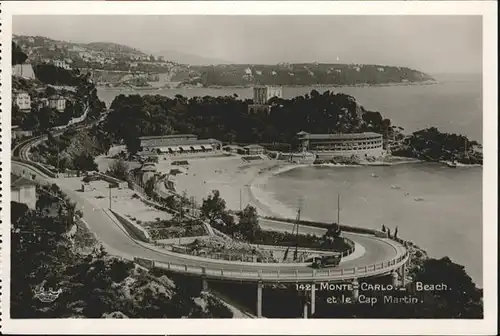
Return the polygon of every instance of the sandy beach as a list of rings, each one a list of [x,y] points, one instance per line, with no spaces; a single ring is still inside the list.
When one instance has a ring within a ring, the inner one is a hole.
[[[259,187],[265,184],[269,176],[302,166],[269,159],[258,160],[251,162],[245,162],[239,156],[213,157],[189,159],[189,167],[185,167],[186,173],[177,175],[171,178],[175,183],[176,191],[181,194],[185,192],[188,197],[193,197],[198,205],[214,190],[218,190],[225,201],[228,209],[237,211],[249,205],[256,207],[260,216],[278,216],[276,215],[290,217],[291,210],[283,205],[275,207],[271,210],[268,201],[273,200],[272,195],[268,195]],[[162,164],[161,159],[157,171],[168,171],[171,167],[168,163]]]

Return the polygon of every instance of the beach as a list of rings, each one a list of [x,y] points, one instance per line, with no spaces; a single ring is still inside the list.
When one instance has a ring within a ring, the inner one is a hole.
[[[189,159],[189,165],[183,168],[184,174],[179,174],[170,178],[175,184],[176,191],[181,194],[185,193],[189,197],[194,198],[195,202],[200,205],[207,196],[214,190],[218,190],[221,196],[226,202],[226,207],[231,210],[237,211],[251,205],[257,208],[259,215],[264,216],[279,215],[289,217],[290,213],[289,209],[284,206],[271,210],[268,205],[261,202],[261,198],[266,196],[260,186],[264,185],[269,177],[301,166],[269,159],[265,159],[246,162],[239,156],[230,156],[226,157],[210,157]],[[157,166],[158,171],[168,172],[171,167],[169,162],[160,160]]]

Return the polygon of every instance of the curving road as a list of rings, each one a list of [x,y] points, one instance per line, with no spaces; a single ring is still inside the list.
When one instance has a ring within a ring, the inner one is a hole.
[[[134,240],[129,234],[106,209],[99,208],[84,197],[78,191],[69,189],[59,180],[51,178],[35,167],[23,162],[12,161],[12,172],[28,171],[35,175],[35,179],[41,183],[56,183],[72,200],[77,202],[77,208],[83,212],[83,218],[85,222],[107,249],[109,253],[132,260],[136,257],[153,260],[157,266],[179,272],[221,279],[222,278],[245,281],[269,281],[288,282],[317,280],[322,281],[343,281],[349,279],[385,274],[399,268],[407,262],[408,254],[405,248],[400,244],[386,238],[343,232],[344,235],[364,247],[365,253],[360,257],[340,263],[340,267],[333,269],[314,270],[308,266],[297,264],[281,264],[249,263],[209,259],[174,253],[158,249],[152,245]],[[264,219],[260,219],[260,226],[266,230],[291,232],[292,223]],[[304,226],[300,226],[300,233],[323,234],[325,229]],[[30,142],[26,142],[20,149],[21,159],[30,159],[25,156]]]
[[[184,273],[203,275],[203,267],[207,277],[246,281],[255,281],[262,280],[286,282],[308,281],[314,278],[324,281],[340,281],[357,277],[368,277],[387,273],[399,267],[407,261],[406,250],[400,245],[387,239],[376,238],[372,236],[344,233],[347,237],[360,244],[366,249],[365,254],[356,259],[341,263],[341,268],[330,270],[322,270],[314,271],[308,266],[289,264],[284,264],[279,267],[273,265],[234,262],[193,257],[186,255],[156,250],[154,246],[134,240],[121,225],[116,222],[104,209],[98,208],[85,198],[77,191],[68,189],[59,184],[62,190],[73,200],[77,202],[77,208],[82,211],[84,220],[91,230],[105,246],[109,253],[132,260],[136,257],[155,260],[157,266]],[[12,162],[13,171],[21,169],[31,171],[40,183],[57,183],[56,179],[49,178],[39,171],[23,163]],[[264,230],[290,230],[291,223],[266,220],[261,220],[260,224]],[[301,232],[315,234],[322,234],[325,229],[301,226]],[[387,265],[387,262],[395,259],[394,265]],[[383,262],[385,267],[379,267]],[[375,263],[375,269],[370,269]]]

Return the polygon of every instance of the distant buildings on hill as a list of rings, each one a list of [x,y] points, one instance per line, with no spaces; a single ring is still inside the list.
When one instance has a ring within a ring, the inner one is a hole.
[[[13,100],[14,104],[18,107],[21,112],[29,112],[31,109],[31,99],[30,95],[26,92],[22,91],[14,91],[13,94]]]
[[[48,98],[48,104],[49,108],[55,109],[59,112],[63,112],[65,110],[66,104],[66,100],[64,97],[57,95],[53,95]]]
[[[58,95],[53,95],[48,98],[36,98],[32,100],[30,94],[24,91],[17,91],[13,90],[13,104],[17,106],[21,112],[25,112],[26,113],[31,111],[32,102],[39,108],[48,107],[56,110],[59,112],[64,112],[66,105],[67,100],[65,97]]]
[[[56,67],[62,68],[66,70],[71,70],[71,66],[67,63],[71,62],[71,60],[54,60],[53,63]]]

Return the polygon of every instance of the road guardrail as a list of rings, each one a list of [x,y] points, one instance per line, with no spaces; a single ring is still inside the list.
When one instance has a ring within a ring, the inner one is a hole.
[[[245,270],[237,270],[237,265],[231,265],[231,268],[213,268],[205,266],[193,266],[185,264],[173,263],[154,260],[154,266],[160,268],[174,272],[198,276],[215,279],[237,280],[255,282],[304,282],[345,280],[375,276],[388,273],[402,266],[408,261],[409,253],[407,253],[385,262],[366,266],[347,268],[312,269],[305,271],[281,269],[272,270],[266,269],[259,269],[255,271]]]

